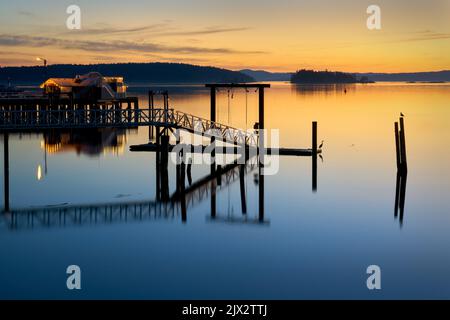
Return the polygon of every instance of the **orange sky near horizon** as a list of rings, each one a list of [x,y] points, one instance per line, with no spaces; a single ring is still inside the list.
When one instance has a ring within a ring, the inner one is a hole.
[[[450,70],[450,0],[407,0],[387,1],[345,0],[337,1],[325,0],[307,1],[281,0],[277,1],[255,0],[242,1],[170,0],[158,3],[151,3],[147,1],[129,1],[125,3],[117,1],[56,1],[44,0],[37,2],[18,0],[13,3],[0,2],[0,66],[37,65],[36,56],[45,57],[50,64],[69,63],[77,64],[131,62],[176,62],[209,65],[237,70],[246,68],[288,72],[303,68],[338,70],[350,72],[412,72]],[[81,30],[67,30],[66,25],[66,7],[75,3],[81,8]],[[381,30],[368,30],[366,23],[368,16],[366,9],[372,3],[381,7]]]

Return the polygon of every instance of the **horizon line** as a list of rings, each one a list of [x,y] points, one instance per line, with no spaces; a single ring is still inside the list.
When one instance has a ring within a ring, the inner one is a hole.
[[[350,74],[408,74],[421,73],[444,72],[450,72],[450,68],[446,69],[419,71],[393,72],[373,71],[357,72],[353,72],[338,70],[321,69],[309,68],[300,68],[294,71],[272,71],[269,69],[255,69],[244,67],[240,69],[236,69],[217,66],[211,65],[204,65],[191,63],[179,62],[168,62],[154,61],[152,62],[131,62],[89,63],[78,64],[76,63],[64,63],[48,64],[47,67],[54,66],[61,66],[65,65],[78,66],[110,65],[131,64],[171,64],[186,65],[209,68],[207,67],[239,72],[246,70],[257,72],[280,73],[285,74],[294,73],[300,70],[328,71],[331,72],[342,72]],[[11,68],[32,68],[36,67],[43,68],[45,67],[41,65],[18,65],[4,66],[0,65],[0,69]]]

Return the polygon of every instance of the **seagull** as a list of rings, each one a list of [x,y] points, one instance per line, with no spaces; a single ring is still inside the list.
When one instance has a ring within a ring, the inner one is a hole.
[[[400,111],[400,116],[403,117],[405,117],[405,115],[401,112]]]
[[[321,143],[318,148],[319,149],[321,149],[323,147],[324,141],[323,139]]]
[[[319,156],[323,164],[323,158],[321,154],[319,154]]]

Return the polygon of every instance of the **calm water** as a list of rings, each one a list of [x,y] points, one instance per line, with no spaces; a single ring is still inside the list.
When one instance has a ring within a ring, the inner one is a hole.
[[[340,87],[299,87],[274,82],[266,95],[266,127],[280,129],[280,144],[285,147],[311,147],[311,121],[319,122],[319,139],[324,140],[323,161],[318,162],[318,191],[311,192],[311,159],[303,157],[281,157],[279,174],[265,177],[265,224],[254,223],[258,218],[258,180],[254,171],[248,170],[244,181],[247,215],[242,214],[239,179],[217,188],[217,219],[211,219],[210,194],[188,204],[187,221],[183,223],[178,208],[174,215],[135,219],[113,215],[94,221],[85,214],[81,224],[77,215],[65,215],[66,225],[56,223],[46,227],[46,220],[60,217],[40,215],[22,218],[16,228],[11,228],[11,216],[3,213],[0,222],[0,298],[64,298],[226,299],[379,298],[450,298],[450,167],[450,108],[450,84],[369,84]],[[80,205],[97,205],[101,208],[114,203],[154,202],[156,197],[155,153],[131,153],[128,146],[147,142],[148,130],[140,127],[139,131],[83,133],[24,134],[10,136],[10,200],[12,209],[26,209],[32,207],[76,207]],[[236,127],[252,127],[256,119],[257,100],[254,92],[235,91],[218,93],[218,121],[227,122]],[[403,221],[394,217],[396,174],[393,124],[401,111],[405,114],[409,170]],[[209,117],[209,95],[201,86],[170,86],[171,107],[205,117]],[[72,264],[80,265],[82,272],[82,291],[66,290],[66,267]],[[366,267],[373,264],[380,265],[382,273],[382,291],[369,291],[366,286]],[[208,174],[207,165],[194,165],[192,174],[194,181]],[[129,93],[140,96],[141,106],[146,104],[145,88],[131,87]],[[169,163],[170,194],[175,191],[175,166]]]

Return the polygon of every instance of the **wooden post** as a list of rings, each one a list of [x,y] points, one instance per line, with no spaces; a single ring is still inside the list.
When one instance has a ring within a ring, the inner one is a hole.
[[[265,198],[264,191],[264,176],[262,173],[262,168],[260,165],[259,170],[259,186],[258,184],[259,190],[259,222],[264,222],[265,209],[265,205],[264,196]]]
[[[210,89],[210,121],[212,122],[216,122],[216,89],[213,85]],[[211,174],[214,174],[216,169],[215,164],[215,136],[211,137],[211,144],[213,148],[212,152],[211,153]]]
[[[212,122],[216,122],[216,89],[213,85],[210,89],[210,119]]]
[[[216,175],[217,185],[220,186],[221,186],[222,182],[222,167],[223,166],[219,165],[217,167],[217,177]]]
[[[161,151],[160,132],[160,128],[159,127],[155,127],[156,131],[156,142],[157,146],[156,157],[156,197],[158,201],[161,199],[161,176],[160,172],[161,162],[160,157],[161,159]]]
[[[401,180],[401,175],[398,169],[396,177],[396,188],[395,201],[394,218],[396,219],[398,215],[399,201],[400,194]]]
[[[210,88],[210,122],[216,122],[216,86],[212,85]],[[211,182],[211,218],[215,220],[216,214],[216,187],[217,189],[216,183],[217,183],[216,179],[212,179]],[[211,175],[214,175],[216,171],[215,156],[215,137],[211,137],[211,144],[213,148],[211,155]]]
[[[265,149],[265,142],[264,131],[265,127],[264,120],[264,98],[265,100],[264,91],[264,87],[259,87],[259,96],[258,100],[259,108],[259,155],[259,164],[263,166],[264,159]]]
[[[210,183],[211,183],[211,217],[213,220],[216,216],[216,180],[214,179],[212,179]]]
[[[185,184],[185,180],[186,166],[183,160],[180,165],[180,171],[181,169],[180,176],[180,188],[181,200],[181,204],[182,222],[186,224],[187,218],[187,208],[186,203]]]
[[[177,160],[176,167],[176,187],[177,193],[180,193],[181,191],[180,183],[181,177],[181,163],[182,161],[181,156],[182,156],[181,152],[177,154],[176,155],[176,162]],[[176,140],[176,145],[179,145],[180,141],[180,133],[179,129],[177,129],[175,134]]]
[[[403,172],[407,172],[407,165],[406,146],[406,140],[405,135],[404,120],[402,116],[400,119],[400,136],[401,158],[402,170]]]
[[[399,192],[400,192],[399,205],[400,216],[399,217],[400,225],[401,227],[403,223],[404,211],[405,206],[406,190],[407,178],[407,174],[405,171],[401,176],[400,178],[401,182],[401,186]]]
[[[148,101],[149,107],[149,111],[151,119],[151,121],[154,121],[154,94],[152,90],[149,90],[148,94],[148,98],[149,102]],[[154,136],[154,126],[149,125],[149,140],[152,140]]]
[[[315,122],[312,122],[312,152],[316,154],[317,154],[317,121],[313,121]]]
[[[315,192],[317,191],[317,154],[318,150],[317,143],[317,122],[315,121],[313,122],[312,123],[312,191]]]
[[[161,167],[160,171],[161,177],[161,197],[162,201],[168,201],[169,199],[169,189],[168,166],[168,152],[169,140],[169,136],[165,134],[163,134],[160,138],[161,142],[160,147],[161,145]]]
[[[405,203],[406,188],[407,178],[407,167],[406,146],[406,142],[404,124],[404,118],[400,117],[400,122],[395,122],[394,126],[395,130],[396,150],[397,172],[396,188],[395,205],[394,216],[396,219],[398,215],[398,211],[400,211],[399,215],[400,225],[402,227],[404,211]]]
[[[396,153],[397,169],[400,170],[401,170],[402,163],[401,156],[400,146],[399,127],[398,122],[395,122],[394,126],[395,132]]]
[[[189,185],[193,184],[192,183],[192,159],[190,158],[187,165],[187,176]]]
[[[9,212],[10,208],[9,201],[9,135],[8,133],[4,133],[4,210],[5,212]]]
[[[244,178],[245,173],[244,169],[245,165],[240,165],[239,168],[240,187],[241,201],[241,205],[242,213],[244,216],[247,212],[246,200],[245,185],[245,176]]]

